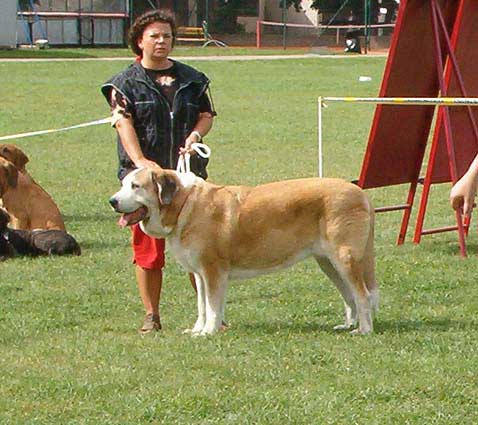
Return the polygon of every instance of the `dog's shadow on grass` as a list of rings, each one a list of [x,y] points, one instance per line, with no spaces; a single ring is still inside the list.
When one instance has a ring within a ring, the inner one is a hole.
[[[460,321],[447,318],[423,319],[395,320],[376,320],[374,323],[374,334],[413,333],[431,333],[455,331],[465,331],[469,332],[478,331],[478,321]],[[315,333],[346,334],[350,330],[335,330],[334,328],[339,322],[333,324],[318,321],[310,322],[298,322],[292,323],[288,321],[273,320],[266,322],[256,322],[235,324],[234,328],[238,329],[247,333],[256,333],[259,328],[264,334],[291,333]]]
[[[292,323],[288,321],[273,320],[266,322],[260,322],[256,321],[247,323],[234,324],[234,328],[247,333],[256,334],[260,328],[261,333],[267,334],[269,335],[282,333],[293,334],[300,334],[319,333],[323,332],[330,333],[341,333],[332,329],[336,325],[332,325],[322,322],[296,322]]]
[[[447,255],[458,258],[462,258],[460,255],[460,249],[458,241],[456,242],[444,243],[441,241],[436,239],[434,240],[430,239],[422,243],[421,249],[425,251],[429,251],[435,253],[440,253],[443,255]],[[475,256],[478,251],[478,244],[474,241],[468,242],[467,240],[466,247],[468,257]]]
[[[374,325],[374,332],[378,334],[393,333],[427,332],[448,332],[452,330],[457,331],[478,331],[478,322],[474,320],[464,321],[447,318],[423,318],[419,319],[382,320],[377,320]]]
[[[110,251],[112,249],[121,249],[128,245],[125,242],[116,240],[95,240],[92,239],[88,240],[79,240],[80,246],[84,252],[89,251],[101,251],[106,250]]]
[[[94,224],[97,223],[104,223],[102,222],[110,223],[114,223],[118,220],[114,213],[110,213],[106,214],[107,213],[96,212],[98,213],[78,214],[79,215],[71,214],[63,214],[63,217],[67,223],[72,222],[70,223],[79,222],[83,223],[86,222],[90,222]]]

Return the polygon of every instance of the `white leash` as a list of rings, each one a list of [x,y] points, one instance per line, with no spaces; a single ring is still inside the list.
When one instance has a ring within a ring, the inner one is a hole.
[[[176,171],[180,173],[185,173],[190,172],[190,160],[191,154],[187,153],[185,154],[181,154],[179,157],[177,166]],[[203,158],[209,158],[211,154],[211,148],[205,144],[201,143],[192,143],[191,148],[193,150],[200,156]]]

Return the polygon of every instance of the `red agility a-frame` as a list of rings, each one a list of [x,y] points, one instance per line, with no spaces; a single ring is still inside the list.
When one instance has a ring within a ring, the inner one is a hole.
[[[421,235],[454,230],[458,230],[461,254],[466,255],[465,239],[468,223],[463,224],[461,215],[456,213],[456,225],[437,229],[423,230],[423,225],[430,187],[434,183],[455,182],[464,174],[478,151],[478,110],[463,106],[439,106],[425,179],[420,179],[420,172],[436,106],[377,105],[358,184],[364,188],[370,188],[409,183],[410,187],[406,203],[402,205],[378,208],[378,212],[400,210],[404,211],[397,243],[401,245],[404,241],[418,183],[423,182],[424,188],[418,214],[414,242],[419,244]],[[474,46],[478,39],[478,0],[402,0],[379,97],[476,97],[478,93],[478,49]]]

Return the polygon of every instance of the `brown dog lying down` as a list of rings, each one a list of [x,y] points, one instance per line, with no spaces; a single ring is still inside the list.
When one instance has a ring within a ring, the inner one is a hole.
[[[64,231],[58,230],[37,230],[31,231],[10,229],[7,226],[10,220],[9,214],[4,210],[0,208],[0,259],[4,259],[19,255],[39,256],[42,255],[66,255],[70,254],[77,255],[81,255],[81,251],[80,247],[76,241],[71,235]]]
[[[57,206],[51,197],[41,186],[36,183],[28,173],[25,168],[28,158],[25,153],[16,146],[11,144],[0,144],[0,156],[14,165],[18,169],[17,178],[4,181],[0,183],[4,187],[1,194],[3,206],[10,214],[12,227],[16,229],[27,230],[41,229],[50,230],[66,230],[63,218]]]
[[[143,231],[154,237],[166,237],[170,250],[187,271],[194,273],[197,287],[198,318],[192,330],[195,335],[214,334],[220,327],[224,311],[226,290],[230,279],[247,278],[284,268],[309,257],[314,258],[342,295],[345,306],[345,323],[336,328],[347,329],[359,324],[354,333],[367,333],[373,331],[372,312],[378,305],[378,287],[375,277],[373,244],[374,226],[374,210],[364,192],[357,186],[340,179],[311,178],[275,182],[254,187],[238,186],[218,186],[205,181],[191,173],[177,173],[171,170],[143,168],[133,171],[124,178],[121,190],[110,199],[110,203],[117,212],[123,213],[121,223],[129,225],[139,222]]]

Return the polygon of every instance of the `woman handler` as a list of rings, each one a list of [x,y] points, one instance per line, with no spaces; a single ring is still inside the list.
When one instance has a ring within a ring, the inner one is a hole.
[[[174,17],[166,11],[157,10],[148,12],[137,18],[130,30],[129,39],[132,50],[138,56],[136,61],[103,85],[101,89],[111,107],[112,113],[112,125],[116,128],[118,135],[119,176],[120,181],[135,168],[159,166],[175,170],[180,153],[192,153],[190,169],[203,178],[207,177],[204,161],[191,150],[191,144],[200,141],[211,129],[215,113],[208,96],[209,80],[204,74],[189,66],[168,57],[173,47],[176,31]],[[142,232],[138,224],[132,226],[133,261],[135,265],[137,283],[146,314],[143,325],[138,331],[145,333],[161,329],[159,306],[162,282],[162,269],[164,265],[164,240],[152,238]],[[194,277],[190,274],[191,281],[195,289]]]

